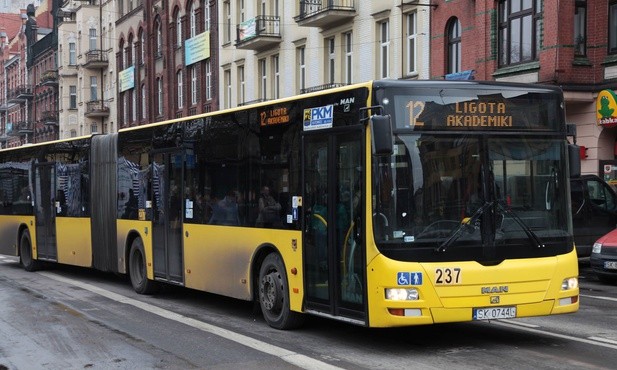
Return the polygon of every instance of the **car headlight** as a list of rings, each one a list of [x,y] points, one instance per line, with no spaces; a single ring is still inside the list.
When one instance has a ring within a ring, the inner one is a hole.
[[[602,244],[596,242],[595,244],[594,242],[592,249],[592,253],[598,254],[601,253]]]
[[[570,277],[572,278],[567,278],[563,280],[561,288],[561,290],[570,290],[578,288],[578,278],[574,277]]]
[[[419,294],[417,290],[412,288],[405,289],[403,288],[385,288],[385,298],[388,300],[405,301],[414,300],[418,300]]]

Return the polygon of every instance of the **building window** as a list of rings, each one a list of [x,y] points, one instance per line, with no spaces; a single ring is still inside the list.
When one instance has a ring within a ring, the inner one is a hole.
[[[182,26],[181,17],[178,10],[176,12],[176,20],[175,24],[176,28],[176,45],[179,49],[182,45]]]
[[[203,3],[204,19],[204,30],[206,31],[210,31],[210,10],[208,2],[208,0],[207,0]]]
[[[181,70],[177,72],[176,80],[177,82],[177,107],[182,109],[183,105],[183,77],[182,70]]]
[[[141,64],[145,63],[145,37],[143,29],[140,32],[140,36],[141,60],[140,59]]]
[[[224,104],[225,108],[230,108],[231,106],[232,93],[231,76],[231,71],[229,70],[225,70],[224,73],[225,96],[225,100]]]
[[[206,71],[205,76],[206,74],[206,89],[205,93],[206,97],[206,100],[211,100],[212,98],[212,79],[211,64],[209,59],[205,64]]]
[[[389,21],[384,21],[379,23],[379,39],[380,51],[379,55],[380,63],[380,71],[379,78],[389,78],[389,62],[390,64],[389,55],[389,48],[390,44],[389,33]]]
[[[195,66],[191,66],[190,68],[191,84],[191,104],[193,105],[197,104],[197,89],[198,91],[197,84],[197,69]]]
[[[499,65],[503,66],[534,61],[537,57],[537,51],[540,46],[538,42],[542,2],[539,0],[512,1],[504,0],[500,0],[498,12],[499,26],[498,38],[499,52]]]
[[[89,31],[89,50],[96,50],[97,48],[97,33],[95,28],[90,28]]]
[[[157,112],[158,116],[162,116],[163,114],[163,83],[162,78],[158,77],[157,80]]]
[[[128,95],[128,91],[124,91],[126,92],[122,93],[122,102],[123,104],[122,109],[122,113],[123,121],[125,125],[129,122],[128,119],[128,114],[129,110],[128,103],[129,96]]]
[[[76,65],[76,45],[74,42],[70,42],[69,45],[69,65]]]
[[[94,101],[98,100],[97,91],[97,77],[95,76],[90,76],[90,101]]]
[[[273,98],[277,99],[280,98],[280,76],[279,57],[280,56],[276,55],[272,57],[273,82]]]
[[[147,107],[147,97],[145,84],[144,83],[141,87],[141,113],[141,117],[144,121],[146,119]]]
[[[577,0],[575,3],[574,28],[574,52],[575,56],[586,56],[586,37],[587,15],[586,17],[587,9],[587,0]]]
[[[306,73],[305,54],[305,50],[306,52],[305,46],[302,46],[297,48],[297,49],[298,81],[299,92],[302,92],[306,87]]]
[[[335,60],[336,62],[336,56],[335,41],[334,37],[325,40],[326,46],[327,57],[326,66],[326,83],[334,83],[335,81],[336,65]]]
[[[353,60],[352,37],[352,32],[348,32],[343,35],[345,54],[344,69],[345,83],[350,85],[353,81],[353,73],[352,75],[353,67]]]
[[[155,47],[156,52],[156,56],[157,58],[162,56],[162,47],[163,43],[162,36],[162,26],[161,22],[157,18],[156,25],[156,49]]]
[[[230,0],[226,0],[223,4],[224,18],[225,16],[224,23],[224,30],[223,37],[224,43],[228,43],[231,42],[231,28],[232,22],[231,15],[231,11]]]
[[[407,29],[406,38],[406,70],[407,74],[412,74],[417,72],[416,68],[417,62],[416,60],[417,56],[417,12],[413,12],[406,15],[406,31]]]
[[[617,0],[611,0],[609,7],[609,53],[613,54],[617,54]]]
[[[190,26],[190,36],[191,38],[197,35],[197,21],[196,6],[194,1],[191,5],[190,12],[189,20]]]
[[[98,132],[98,128],[96,124],[92,124],[91,127],[91,132],[92,134],[96,134]]]
[[[462,30],[460,22],[457,18],[453,18],[448,22],[447,31],[448,38],[447,61],[447,74],[461,72],[461,36]]]
[[[69,109],[77,109],[77,88],[75,85],[71,85],[70,87],[69,85]]]
[[[259,75],[259,98],[263,100],[266,100],[267,92],[267,66],[266,59],[261,59],[258,61]]]
[[[128,92],[130,92],[131,100],[131,112],[132,114],[131,121],[134,122],[137,120],[137,105],[136,98],[137,100],[136,94],[137,96],[135,89],[132,89]]]
[[[243,104],[246,100],[245,91],[245,71],[244,66],[239,66],[237,70],[238,75],[238,79],[239,89],[238,88],[239,93],[238,102]]]

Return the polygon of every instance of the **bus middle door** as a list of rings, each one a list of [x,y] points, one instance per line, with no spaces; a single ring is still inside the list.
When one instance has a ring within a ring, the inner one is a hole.
[[[61,201],[56,194],[56,168],[54,162],[41,162],[34,165],[35,176],[34,181],[34,206],[37,254],[38,259],[50,261],[57,261],[56,228],[56,214],[58,205],[56,203]]]
[[[304,233],[303,237],[306,304],[306,311],[342,317],[362,323],[366,323],[365,289],[366,285],[365,262],[360,209],[363,174],[362,167],[362,127],[354,127],[305,133],[303,139],[304,159],[303,168],[304,190],[303,201]]]
[[[155,279],[182,285],[184,284],[183,271],[182,214],[182,202],[184,151],[178,150],[157,151],[151,154],[151,171],[150,198],[153,210],[152,223],[153,262]]]

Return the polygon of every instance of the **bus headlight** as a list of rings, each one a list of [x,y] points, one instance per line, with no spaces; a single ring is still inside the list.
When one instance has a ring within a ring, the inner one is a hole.
[[[561,288],[561,290],[570,290],[578,288],[578,279],[575,277],[570,277],[572,278],[567,278],[563,280]]]
[[[419,294],[417,290],[412,288],[385,288],[385,298],[388,300],[404,301],[415,300],[419,300]]]

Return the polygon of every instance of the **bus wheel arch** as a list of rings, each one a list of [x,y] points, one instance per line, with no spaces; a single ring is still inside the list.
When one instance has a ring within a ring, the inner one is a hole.
[[[38,270],[41,268],[41,263],[33,258],[32,253],[32,240],[28,228],[24,226],[20,229],[19,234],[19,252],[20,262],[24,269],[30,272]]]
[[[132,238],[128,252],[128,266],[127,264],[129,278],[134,289],[138,294],[153,294],[157,292],[159,288],[159,283],[148,279],[147,274],[147,267],[145,251],[142,238],[138,236]]]
[[[304,319],[304,315],[300,313],[291,311],[290,306],[290,300],[289,283],[284,262],[280,254],[273,248],[263,248],[256,257],[258,264],[258,272],[255,284],[256,290],[254,297],[259,302],[259,306],[266,322],[272,327],[283,330],[296,328],[302,325]]]

